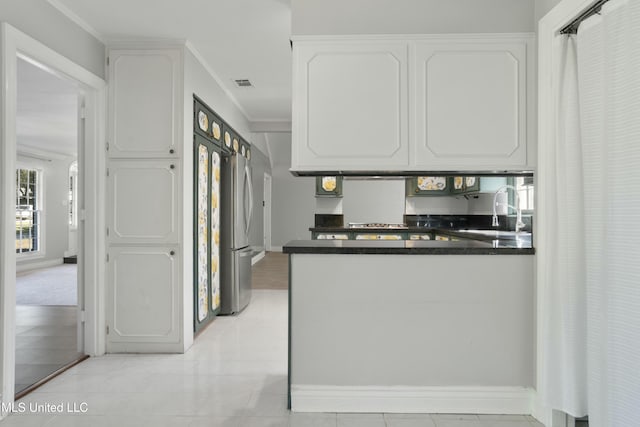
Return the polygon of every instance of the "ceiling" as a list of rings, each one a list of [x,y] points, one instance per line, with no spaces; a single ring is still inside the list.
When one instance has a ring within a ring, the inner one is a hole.
[[[49,2],[104,42],[122,39],[162,39],[187,40],[191,46],[217,75],[220,82],[235,100],[250,122],[275,121],[290,122],[291,118],[291,0],[147,0],[49,0]],[[237,88],[234,79],[249,79],[254,85],[250,88]]]
[[[17,102],[16,128],[17,140],[18,153],[36,155],[46,159],[76,156],[77,150],[77,111],[79,90],[75,84],[68,80],[61,78],[22,59],[18,59]]]

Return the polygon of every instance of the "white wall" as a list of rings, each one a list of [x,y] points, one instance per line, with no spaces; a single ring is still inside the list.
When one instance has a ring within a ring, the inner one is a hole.
[[[252,146],[250,163],[251,167],[252,178],[254,198],[254,205],[249,236],[249,245],[255,249],[260,251],[265,250],[264,243],[264,208],[263,204],[264,198],[264,173],[271,174],[271,169],[268,158],[256,146]]]
[[[288,167],[274,167],[272,174],[272,246],[280,247],[292,240],[307,240],[311,238],[309,228],[314,225],[315,203],[315,177],[295,177],[289,172]]]
[[[184,142],[182,163],[183,167],[183,215],[182,246],[183,258],[184,308],[183,312],[184,338],[184,346],[185,350],[190,347],[193,341],[193,222],[192,207],[194,206],[193,195],[193,95],[197,95],[201,99],[247,140],[250,136],[249,125],[247,119],[215,79],[209,71],[189,49],[184,50]]]
[[[105,48],[104,44],[77,25],[44,0],[1,0],[0,5],[0,21],[8,23],[100,77],[105,78]]]
[[[531,32],[535,31],[534,19],[534,0],[349,0],[292,0],[292,34],[297,35],[326,34],[419,34],[440,33]]]
[[[534,308],[533,255],[391,255],[293,254],[291,277],[296,291],[292,293],[292,384],[317,386],[344,386],[371,386],[381,393],[399,386],[498,386],[531,387],[534,383]],[[377,406],[384,405],[385,398],[378,394]]]
[[[535,0],[535,21],[536,23],[547,13],[561,1],[559,0]]]
[[[345,224],[352,222],[359,223],[402,223],[405,210],[405,179],[384,179],[362,180],[344,179],[343,184],[343,200],[342,204]]]
[[[411,215],[418,214],[429,214],[438,215],[451,214],[462,215],[469,214],[470,206],[470,201],[461,196],[446,196],[444,197],[435,196],[431,197],[406,197],[406,213]]]
[[[41,247],[43,256],[34,257],[29,255],[21,256],[17,254],[17,270],[22,271],[37,267],[42,263],[61,263],[68,245],[68,182],[69,166],[73,158],[48,161],[37,160],[18,155],[18,167],[34,168],[42,170],[42,189],[43,193],[42,208],[42,226],[41,235],[43,246]]]
[[[257,133],[253,132],[250,136],[246,136],[254,149],[258,149],[269,161],[269,154],[266,135],[265,133]]]
[[[217,82],[205,66],[190,50],[186,48],[185,55],[185,122],[184,130],[185,136],[185,206],[192,206],[193,189],[191,177],[193,173],[193,94],[197,95],[201,99],[229,124],[244,138],[252,144],[252,156],[251,161],[253,177],[254,199],[254,214],[252,218],[252,229],[250,235],[250,245],[260,249],[263,245],[263,220],[262,201],[264,196],[263,177],[265,172],[270,173],[271,169],[267,152],[266,143],[263,135],[250,132],[248,119]],[[186,211],[184,229],[185,245],[191,245],[188,250],[192,249],[192,215]]]

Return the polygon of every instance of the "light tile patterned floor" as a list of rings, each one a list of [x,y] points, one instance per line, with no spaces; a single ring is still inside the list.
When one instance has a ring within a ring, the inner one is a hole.
[[[0,426],[97,427],[111,426],[124,427],[142,426],[239,427],[378,427],[526,427],[541,426],[531,418],[523,416],[502,416],[402,414],[291,414],[286,410],[287,334],[287,292],[280,290],[256,290],[248,308],[238,316],[219,317],[200,335],[191,349],[185,355],[110,355],[92,358],[73,368],[20,401],[28,409],[31,404],[63,404],[63,410],[74,409],[80,412],[69,414],[14,414],[2,422]]]

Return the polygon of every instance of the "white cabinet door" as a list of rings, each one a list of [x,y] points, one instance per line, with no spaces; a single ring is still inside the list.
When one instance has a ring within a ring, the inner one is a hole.
[[[107,269],[110,284],[107,295],[109,307],[107,320],[109,352],[150,352],[175,351],[175,345],[180,340],[180,298],[182,291],[179,281],[179,264],[175,246],[155,247],[113,247],[109,249],[109,258]]]
[[[108,188],[108,198],[110,202],[107,208],[108,240],[109,244],[131,243],[136,244],[159,244],[176,243],[178,239],[178,194],[179,190],[178,163],[170,159],[148,160],[112,160],[109,165]]]
[[[110,118],[109,135],[109,154],[110,158],[153,157],[174,157],[180,144],[181,133],[180,124],[182,119],[178,116],[183,114],[181,56],[179,50],[110,50],[109,55],[110,100],[109,105]]]
[[[292,143],[292,170],[368,170],[401,169],[408,165],[408,44],[404,42],[376,42],[304,43],[294,45],[294,77]]]
[[[416,42],[415,55],[415,112],[414,116],[415,136],[415,165],[430,170],[475,170],[524,168],[527,164],[527,116],[532,113],[527,101],[534,93],[528,93],[527,78],[532,64],[528,64],[528,40],[481,39],[477,40],[422,41]]]

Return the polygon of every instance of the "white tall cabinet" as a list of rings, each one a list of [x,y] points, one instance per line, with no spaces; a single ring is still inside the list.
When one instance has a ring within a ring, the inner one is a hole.
[[[107,204],[106,209],[107,231],[107,352],[184,352],[183,322],[182,245],[182,170],[184,99],[183,92],[183,49],[133,49],[126,46],[122,48],[112,47],[108,53],[109,98]]]
[[[294,39],[292,151],[292,171],[302,173],[316,171],[480,171],[533,170],[535,165],[535,66],[533,35],[525,34],[483,35],[399,36],[324,38],[307,36]]]

